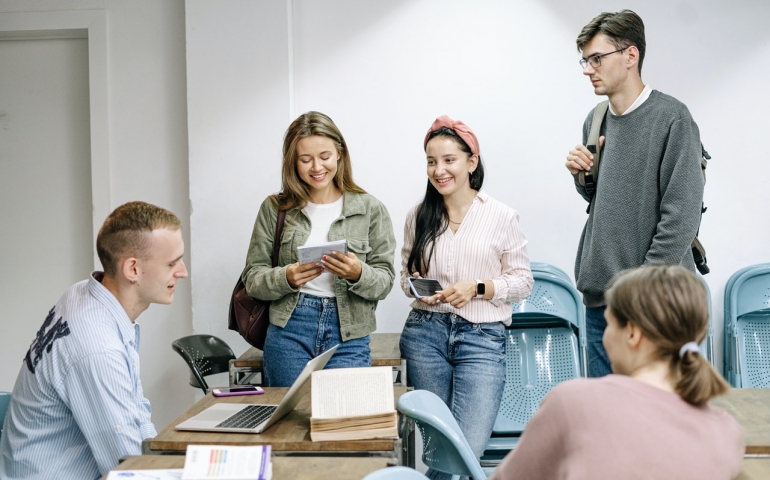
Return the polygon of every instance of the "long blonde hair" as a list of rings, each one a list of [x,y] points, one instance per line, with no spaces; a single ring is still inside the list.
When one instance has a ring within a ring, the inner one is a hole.
[[[331,139],[334,143],[339,157],[336,174],[333,179],[334,184],[341,193],[349,192],[362,194],[367,193],[353,181],[351,161],[347,145],[341,133],[329,116],[319,112],[311,111],[301,115],[291,123],[284,136],[283,151],[282,180],[282,193],[270,197],[274,205],[280,210],[289,210],[293,208],[303,208],[310,199],[310,187],[299,176],[297,168],[297,145],[302,138],[313,136],[321,136]]]
[[[646,266],[624,272],[619,275],[605,294],[607,306],[623,328],[630,322],[637,326],[645,337],[655,345],[657,358],[669,362],[675,392],[688,403],[699,406],[704,404],[713,397],[725,393],[729,386],[700,353],[686,351],[680,358],[680,349],[688,342],[701,342],[708,332],[708,301],[706,289],[703,283],[695,274],[680,266]]]

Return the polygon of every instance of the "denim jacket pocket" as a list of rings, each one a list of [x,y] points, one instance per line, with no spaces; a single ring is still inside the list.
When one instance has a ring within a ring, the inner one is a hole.
[[[500,322],[491,322],[489,323],[480,323],[474,324],[474,330],[478,333],[484,336],[494,340],[503,341],[505,340],[505,326]]]
[[[417,326],[421,324],[430,318],[431,312],[421,310],[413,308],[409,314],[406,320],[406,326]]]

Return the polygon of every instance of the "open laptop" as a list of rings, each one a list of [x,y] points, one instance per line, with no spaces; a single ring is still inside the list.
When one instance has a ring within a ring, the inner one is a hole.
[[[287,393],[278,405],[268,405],[217,403],[209,407],[200,413],[186,420],[175,427],[176,430],[246,433],[261,433],[293,410],[305,394],[309,385],[312,372],[323,369],[338,347],[337,344],[317,357],[310,360],[306,365]]]

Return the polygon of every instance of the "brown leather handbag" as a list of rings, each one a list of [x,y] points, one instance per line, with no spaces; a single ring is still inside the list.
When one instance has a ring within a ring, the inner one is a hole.
[[[228,329],[238,331],[247,342],[258,349],[263,349],[269,323],[269,315],[270,301],[265,301],[254,298],[249,295],[242,280],[242,276],[240,274],[232,295],[229,310]],[[279,211],[273,246],[272,259],[272,268],[278,267],[278,256],[280,248],[280,243],[285,217],[285,211]]]

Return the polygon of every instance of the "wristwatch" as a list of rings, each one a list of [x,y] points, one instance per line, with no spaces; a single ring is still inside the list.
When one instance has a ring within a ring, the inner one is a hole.
[[[481,280],[477,279],[476,296],[483,296],[485,293],[485,283]]]

